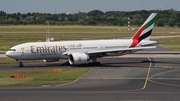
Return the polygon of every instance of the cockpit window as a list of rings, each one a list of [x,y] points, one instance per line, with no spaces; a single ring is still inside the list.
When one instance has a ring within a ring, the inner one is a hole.
[[[8,51],[16,51],[16,49],[11,49]]]

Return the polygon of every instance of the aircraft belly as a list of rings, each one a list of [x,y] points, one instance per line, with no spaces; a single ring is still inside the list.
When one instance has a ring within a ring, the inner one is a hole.
[[[56,58],[60,58],[61,56],[61,54],[55,53],[37,53],[33,54],[26,54],[23,56],[22,57],[21,55],[22,59],[48,59],[51,58],[49,59]]]

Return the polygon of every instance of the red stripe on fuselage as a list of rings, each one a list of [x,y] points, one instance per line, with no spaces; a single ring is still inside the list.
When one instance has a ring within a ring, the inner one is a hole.
[[[135,32],[137,33],[133,36],[132,41],[132,43],[130,47],[134,47],[139,43],[138,40],[138,39],[140,36],[145,27],[145,25],[141,27],[138,31],[139,32]]]

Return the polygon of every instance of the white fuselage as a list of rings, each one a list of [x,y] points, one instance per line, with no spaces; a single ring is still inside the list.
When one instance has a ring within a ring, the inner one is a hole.
[[[87,53],[88,51],[99,50],[115,49],[120,48],[129,48],[132,43],[132,40],[130,39],[114,39],[112,40],[95,40],[77,41],[70,41],[44,42],[31,42],[18,45],[11,48],[11,50],[6,53],[6,54],[10,53],[12,58],[25,60],[28,59],[46,59],[63,58],[67,58],[67,55],[62,54],[69,51],[72,53],[78,52],[79,53]],[[16,51],[12,51],[14,48],[15,50]]]

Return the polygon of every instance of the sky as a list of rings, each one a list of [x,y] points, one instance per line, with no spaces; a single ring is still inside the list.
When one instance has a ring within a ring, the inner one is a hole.
[[[18,13],[16,12],[25,13],[31,12],[48,13],[53,13],[51,14],[58,13],[76,13],[80,11],[83,12],[88,12],[94,10],[100,10],[104,12],[109,11],[126,11],[145,10],[154,10],[158,9],[162,10],[171,9],[171,8],[176,10],[179,11],[180,11],[180,0],[0,0],[0,10],[4,11],[7,13]]]

